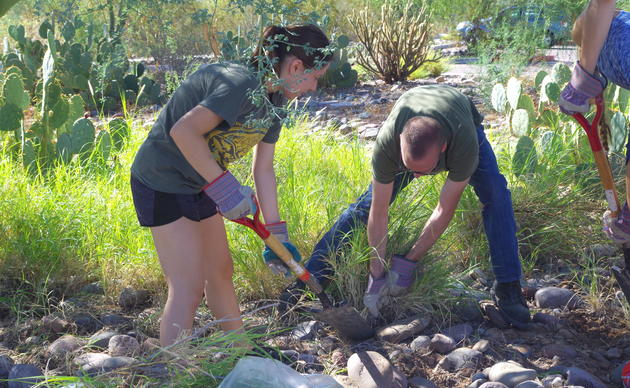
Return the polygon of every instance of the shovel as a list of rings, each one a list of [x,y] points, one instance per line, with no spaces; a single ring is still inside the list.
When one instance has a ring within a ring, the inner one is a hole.
[[[315,314],[316,318],[330,325],[344,337],[351,340],[364,340],[374,336],[374,331],[371,326],[367,323],[355,308],[347,305],[345,306],[335,307],[321,285],[315,277],[299,263],[293,259],[293,256],[283,244],[272,234],[268,231],[260,220],[260,207],[254,198],[256,205],[256,212],[253,218],[246,217],[233,220],[235,222],[246,226],[254,231],[265,243],[287,266],[292,272],[314,292],[321,302],[324,311]]]
[[[602,94],[595,98],[596,112],[594,119],[591,124],[581,113],[576,113],[571,115],[576,119],[586,132],[589,142],[598,170],[601,181],[604,187],[605,195],[612,217],[618,217],[620,210],[620,205],[613,180],[612,171],[607,158],[605,151],[602,146],[599,136],[598,127],[603,114],[604,106],[604,102]],[[617,266],[612,266],[612,271],[618,284],[630,304],[630,248],[626,243],[622,247],[626,267],[622,269]]]

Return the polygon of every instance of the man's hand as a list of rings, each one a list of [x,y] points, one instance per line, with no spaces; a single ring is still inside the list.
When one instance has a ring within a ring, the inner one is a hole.
[[[301,256],[297,248],[289,241],[287,224],[284,220],[279,222],[265,225],[266,229],[274,235],[287,249],[292,254],[295,261],[300,262],[301,260]],[[290,270],[278,256],[267,245],[263,252],[263,259],[272,272],[279,275],[290,276]]]
[[[415,270],[418,264],[416,261],[412,261],[401,255],[393,255],[391,262],[391,266],[387,276],[387,293],[392,296],[400,296],[407,292],[413,284],[415,280]]]
[[[368,285],[364,295],[363,301],[365,306],[368,310],[371,316],[377,319],[380,315],[380,309],[386,301],[386,297],[385,293],[386,289],[387,278],[388,277],[384,276],[378,279],[374,279],[371,274],[369,276]]]
[[[589,100],[597,96],[602,93],[607,84],[607,80],[602,76],[596,74],[592,74],[587,71],[577,62],[575,65],[570,82],[566,86],[561,93],[559,104],[560,109],[564,114],[572,115],[579,112],[584,113],[588,112],[590,108],[590,104]]]
[[[226,218],[232,220],[245,217],[256,212],[255,196],[254,191],[250,187],[241,185],[238,181],[229,171],[225,171],[224,173],[203,188],[204,192],[214,201],[217,206],[220,213]]]
[[[621,245],[626,243],[630,243],[630,210],[626,202],[621,212],[617,218],[612,217],[610,209],[606,211],[603,216],[603,229],[607,236],[617,244]]]

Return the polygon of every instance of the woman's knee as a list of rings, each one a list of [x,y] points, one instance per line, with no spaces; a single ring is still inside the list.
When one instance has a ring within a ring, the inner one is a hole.
[[[177,282],[168,281],[168,300],[173,303],[176,303],[180,305],[188,306],[192,309],[196,309],[203,297],[204,293],[204,282],[183,281]]]

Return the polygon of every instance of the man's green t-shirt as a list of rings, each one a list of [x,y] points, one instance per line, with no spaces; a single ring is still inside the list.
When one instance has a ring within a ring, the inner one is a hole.
[[[243,65],[232,63],[216,63],[202,66],[185,80],[174,93],[160,113],[147,138],[140,148],[131,167],[131,174],[147,186],[157,191],[181,194],[198,194],[208,182],[189,164],[171,137],[170,130],[181,117],[198,105],[204,106],[220,116],[224,120],[206,135],[206,139],[216,161],[225,170],[229,163],[241,158],[254,146],[261,141],[274,144],[278,139],[281,127],[281,118],[272,112],[268,103],[258,107],[251,101],[251,93],[261,86],[251,69]],[[268,95],[273,106],[280,106],[286,101],[280,92]]]
[[[479,149],[476,128],[482,123],[482,117],[479,113],[470,99],[452,87],[444,85],[429,85],[412,88],[400,97],[379,131],[374,148],[372,159],[373,177],[377,182],[385,184],[393,182],[397,174],[408,170],[403,163],[400,145],[400,135],[406,122],[411,118],[419,116],[431,117],[440,123],[444,135],[447,143],[447,149],[441,154],[437,167],[430,173],[435,174],[444,170],[448,171],[448,179],[459,182],[463,181],[470,177],[477,168]]]

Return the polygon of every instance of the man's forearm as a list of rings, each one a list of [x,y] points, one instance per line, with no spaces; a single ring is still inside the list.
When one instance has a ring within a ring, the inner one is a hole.
[[[259,202],[265,223],[274,223],[280,221],[280,217],[278,208],[277,193],[277,189],[275,173],[273,170],[267,171],[258,171],[254,170],[254,178],[256,190],[256,194]]]
[[[427,221],[418,239],[414,244],[410,251],[405,256],[410,260],[417,261],[427,253],[446,229],[452,218],[454,213],[453,211],[450,212],[436,207],[431,216]]]
[[[384,265],[387,243],[387,237],[388,217],[387,213],[383,214],[377,215],[370,211],[367,227],[368,241],[369,245],[372,249],[372,254],[370,262],[370,271],[375,278],[380,278],[384,272]]]

